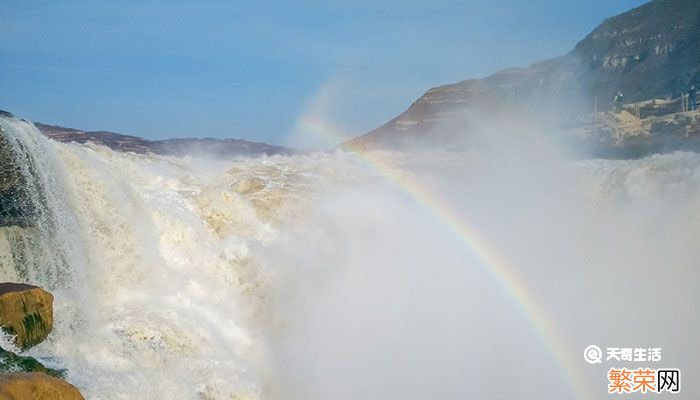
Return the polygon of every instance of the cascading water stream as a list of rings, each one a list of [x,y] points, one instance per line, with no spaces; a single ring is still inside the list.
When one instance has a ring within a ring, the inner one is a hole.
[[[49,367],[67,370],[66,378],[90,400],[152,399],[231,400],[490,398],[572,398],[570,389],[560,378],[561,372],[503,287],[430,212],[430,206],[405,193],[416,189],[387,181],[385,174],[344,153],[265,157],[224,161],[120,153],[100,146],[56,143],[45,139],[31,123],[3,114],[0,122],[0,280],[39,284],[55,294],[55,326],[47,341],[27,351]],[[575,361],[593,338],[601,345],[664,346],[664,361],[694,377],[699,357],[688,332],[676,334],[679,319],[690,329],[700,326],[693,306],[699,254],[695,241],[700,228],[700,155],[683,153],[626,161],[593,160],[575,163],[531,155],[518,143],[506,157],[470,153],[378,154],[454,209],[454,219],[467,218],[517,270],[525,289],[541,300],[557,328],[576,345],[568,350]],[[601,371],[588,368],[577,378],[604,394]],[[627,308],[622,321],[614,304],[647,296],[643,308]],[[519,377],[519,385],[500,384],[503,377]],[[651,325],[643,318],[651,313],[657,323]]]
[[[90,399],[144,399],[161,398],[204,399],[261,398],[262,365],[267,362],[261,332],[264,328],[266,276],[254,260],[249,247],[266,244],[276,234],[269,222],[281,218],[282,205],[293,198],[285,193],[288,177],[297,173],[278,158],[270,162],[242,161],[239,165],[250,163],[251,168],[230,169],[230,163],[205,162],[201,167],[191,160],[123,154],[99,147],[59,144],[47,140],[31,123],[5,115],[0,120],[2,128],[2,226],[0,230],[0,280],[26,282],[46,288],[54,294],[55,327],[48,340],[27,352],[50,367],[67,370],[67,379],[81,389]]]
[[[2,274],[7,279],[39,285],[51,290],[62,289],[76,286],[79,271],[85,268],[85,264],[78,226],[65,191],[64,168],[55,150],[31,123],[10,116],[0,116],[0,164],[3,180],[0,188],[0,251]]]

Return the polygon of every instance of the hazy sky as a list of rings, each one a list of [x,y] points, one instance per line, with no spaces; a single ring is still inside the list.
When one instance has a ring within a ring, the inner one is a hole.
[[[487,75],[505,67],[520,66],[565,53],[605,18],[646,2],[642,0],[432,0],[384,1],[380,0],[238,1],[46,1],[4,0],[0,30],[0,108],[32,120],[91,130],[109,130],[151,138],[204,136],[241,138],[285,144],[298,119],[322,103],[323,116],[348,134],[360,134],[379,126],[405,109],[431,86]]]

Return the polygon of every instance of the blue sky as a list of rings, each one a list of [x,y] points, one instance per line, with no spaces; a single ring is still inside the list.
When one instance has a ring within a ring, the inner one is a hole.
[[[318,113],[348,135],[361,134],[391,120],[431,86],[487,75],[505,67],[520,66],[565,53],[604,19],[646,2],[642,0],[462,0],[348,1],[326,0],[292,1],[26,1],[4,0],[0,30],[0,108],[36,121],[90,130],[108,130],[151,138],[180,137],[237,137],[278,144],[288,143],[299,118],[310,112]]]

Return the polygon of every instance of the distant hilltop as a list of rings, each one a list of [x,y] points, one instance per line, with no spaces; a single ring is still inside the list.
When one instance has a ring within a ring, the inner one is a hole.
[[[191,138],[156,140],[149,140],[134,136],[104,131],[85,131],[76,129],[38,123],[34,124],[43,134],[52,139],[61,142],[74,142],[83,144],[89,142],[105,146],[117,151],[140,153],[151,153],[165,155],[174,155],[179,156],[204,154],[219,158],[227,158],[241,156],[251,156],[285,154],[295,154],[296,150],[284,147],[252,142],[240,139],[196,138]]]
[[[148,153],[179,156],[192,155],[203,155],[223,159],[242,156],[254,156],[282,154],[287,155],[300,153],[299,150],[285,147],[247,141],[242,139],[224,138],[182,138],[158,140],[150,140],[135,136],[106,131],[87,131],[35,122],[34,125],[46,136],[55,141],[67,143],[75,142],[80,144],[91,143],[108,147],[115,151],[139,153],[143,154]],[[0,110],[0,116],[11,118],[20,118],[7,111]]]
[[[561,57],[538,62],[527,68],[513,68],[498,72],[483,79],[471,79],[430,89],[403,113],[377,129],[343,144],[348,149],[392,148],[408,144],[419,146],[430,144],[446,145],[458,135],[468,134],[469,122],[475,118],[503,116],[502,110],[520,109],[530,113],[563,116],[563,125],[571,125],[571,115],[579,122],[586,119],[577,116],[609,110],[614,95],[619,91],[623,92],[626,104],[635,103],[646,105],[658,99],[666,105],[678,102],[677,106],[668,108],[668,112],[681,112],[681,95],[693,83],[700,84],[700,0],[654,0],[640,7],[606,20],[575,46],[572,51]],[[618,148],[603,149],[602,152],[626,157],[624,140],[605,140],[608,145]],[[635,138],[634,156],[656,151],[658,146],[650,146],[646,151],[638,134]],[[700,126],[692,125],[679,130],[690,136],[700,134]],[[654,128],[641,130],[639,135],[654,135]],[[577,131],[591,131],[590,127],[577,126]],[[663,118],[658,112],[652,112],[648,117]],[[656,138],[652,141],[658,145],[660,140]]]

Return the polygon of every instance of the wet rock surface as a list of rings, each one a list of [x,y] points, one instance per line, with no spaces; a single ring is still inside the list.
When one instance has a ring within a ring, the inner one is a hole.
[[[52,330],[53,324],[53,295],[36,286],[14,283],[0,283],[0,327],[7,333],[15,336],[15,342],[18,347],[25,349],[42,342]]]
[[[59,378],[63,378],[64,371],[47,368],[39,361],[32,357],[18,355],[12,352],[0,349],[0,372],[40,372]]]
[[[32,218],[34,211],[32,204],[28,197],[26,186],[26,182],[20,171],[20,169],[15,160],[15,155],[6,132],[0,123],[0,227],[5,226],[21,226],[25,227],[33,224]]]
[[[62,380],[40,372],[20,372],[18,373],[0,373],[0,400],[84,400],[84,398],[78,390],[70,384]]]

